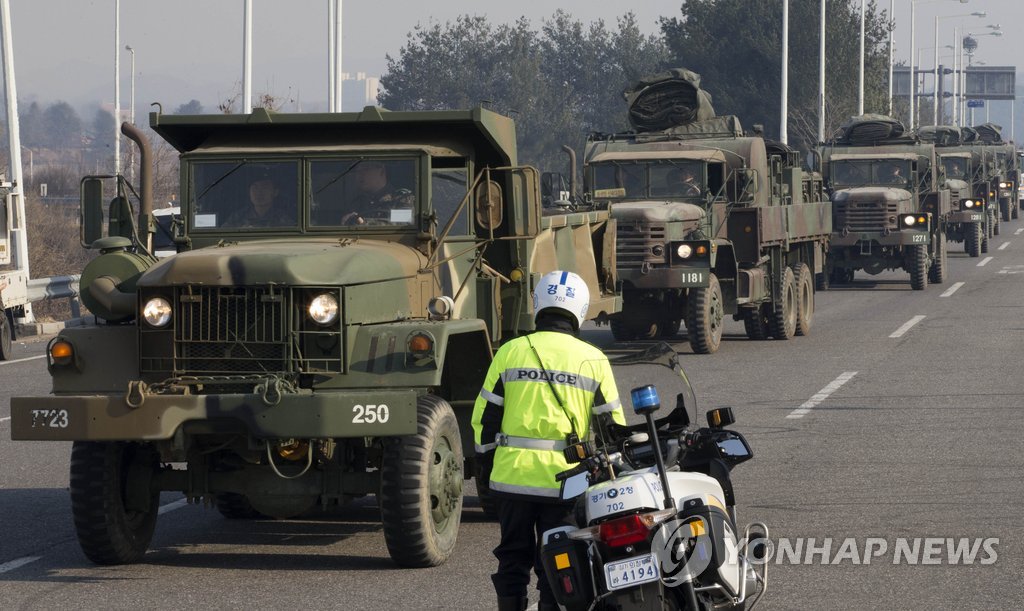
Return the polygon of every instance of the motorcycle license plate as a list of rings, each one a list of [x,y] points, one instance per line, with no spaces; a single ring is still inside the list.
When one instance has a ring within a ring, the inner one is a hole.
[[[652,553],[606,564],[604,568],[607,588],[611,590],[615,590],[658,580],[660,576],[657,560]]]

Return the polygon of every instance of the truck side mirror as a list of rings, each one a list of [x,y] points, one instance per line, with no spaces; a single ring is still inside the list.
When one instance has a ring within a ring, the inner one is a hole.
[[[475,213],[477,225],[486,230],[492,231],[501,226],[503,219],[504,201],[501,186],[493,180],[489,180],[478,185],[476,189],[476,204]]]
[[[103,236],[103,185],[101,179],[89,177],[82,180],[80,188],[80,240],[83,247],[87,248],[94,242]]]

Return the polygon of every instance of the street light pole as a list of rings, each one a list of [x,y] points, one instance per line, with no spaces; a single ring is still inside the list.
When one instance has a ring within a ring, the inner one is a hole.
[[[890,0],[889,19],[889,42],[888,81],[888,113],[891,117],[893,113],[893,83],[894,61],[894,36],[895,24],[893,15],[895,0]]]
[[[859,81],[858,110],[858,115],[864,115],[864,93],[865,61],[864,57],[865,49],[865,0],[861,0],[860,21],[860,50]]]
[[[134,127],[135,121],[135,51],[131,45],[126,45],[125,48],[131,54],[130,66],[131,70],[130,87],[130,104],[129,121]],[[131,180],[134,176],[134,147],[129,147],[129,158],[128,175]]]
[[[120,53],[119,32],[120,34],[119,15],[120,0],[115,0],[115,21],[114,44],[115,48],[114,67],[114,121],[115,125],[114,144],[114,174],[119,175],[121,170],[120,147],[121,142],[120,125],[120,65],[119,61]]]
[[[251,77],[252,69],[252,0],[244,0],[243,35],[243,114],[250,114],[252,110]]]
[[[939,89],[938,43],[938,23],[940,19],[974,16],[975,17],[984,17],[988,15],[984,10],[967,14],[963,14],[939,16],[935,16],[934,23],[934,80],[935,78],[933,101],[933,125],[937,127],[939,118],[939,97],[941,93]]]
[[[787,122],[788,110],[788,73],[789,31],[788,27],[789,17],[789,0],[783,0],[782,21],[782,56],[781,61],[782,65],[781,69],[780,140],[783,144],[788,144],[788,126]]]
[[[819,54],[819,92],[818,141],[823,144],[825,140],[825,56],[826,14],[826,0],[821,0],[820,5]]]

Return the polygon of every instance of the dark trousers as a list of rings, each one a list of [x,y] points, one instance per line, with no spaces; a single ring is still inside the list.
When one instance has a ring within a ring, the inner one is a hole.
[[[530,580],[531,566],[538,577],[538,587],[541,602],[554,603],[554,598],[544,573],[540,558],[541,535],[547,530],[569,523],[572,505],[548,503],[502,498],[497,506],[501,536],[500,542],[493,552],[498,561],[498,571],[491,576],[497,597],[525,597]]]

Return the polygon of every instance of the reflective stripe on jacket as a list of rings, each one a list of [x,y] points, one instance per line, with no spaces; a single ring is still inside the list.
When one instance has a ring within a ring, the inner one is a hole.
[[[499,349],[490,367],[474,407],[472,422],[477,453],[494,452],[490,481],[491,490],[501,493],[552,498],[558,498],[559,485],[554,478],[556,474],[570,468],[562,454],[566,438],[574,429],[568,418],[573,420],[577,434],[585,440],[589,433],[592,414],[609,414],[616,423],[625,423],[609,361],[599,349],[569,334],[549,331],[541,331],[509,341]],[[561,405],[552,392],[552,384],[561,399]]]

